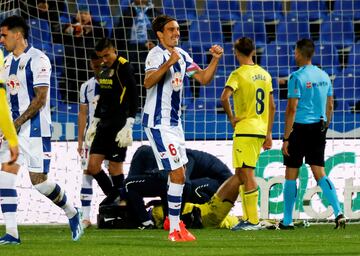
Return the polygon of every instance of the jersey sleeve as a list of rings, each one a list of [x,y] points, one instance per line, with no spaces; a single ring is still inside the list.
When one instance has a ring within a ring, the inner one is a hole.
[[[190,78],[197,72],[201,70],[201,69],[194,61],[187,52],[183,51],[182,52],[186,65],[186,76],[190,77]]]
[[[137,110],[138,110],[138,95],[135,76],[134,74],[134,70],[132,66],[129,62],[125,61],[127,62],[122,63],[121,75],[119,76],[121,81],[125,86],[126,87],[125,96],[129,106],[129,111],[128,116],[131,117],[135,118]]]
[[[288,98],[301,98],[301,90],[300,85],[301,81],[294,75],[290,75],[288,82]]]
[[[50,86],[51,69],[51,65],[49,60],[47,56],[44,54],[42,54],[37,56],[32,62],[33,81],[34,87],[39,86]]]
[[[87,87],[88,87],[86,82],[82,84],[80,90],[80,104],[87,104],[89,103],[88,99],[86,95]]]
[[[233,89],[234,91],[238,89],[239,78],[237,74],[234,72],[232,72],[226,82],[225,87],[229,87]]]
[[[145,62],[145,72],[152,70],[157,70],[163,63],[164,62],[163,58],[163,54],[159,53],[161,52],[156,51],[156,48],[153,49],[155,50],[151,50],[148,55]]]

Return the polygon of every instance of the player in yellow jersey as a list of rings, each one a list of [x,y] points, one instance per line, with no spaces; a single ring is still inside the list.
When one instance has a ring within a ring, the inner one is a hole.
[[[255,46],[250,38],[243,37],[235,41],[234,46],[234,52],[236,57],[240,64],[240,67],[233,71],[230,75],[221,96],[221,102],[234,130],[233,139],[233,165],[235,169],[235,175],[231,177],[232,181],[228,185],[229,190],[238,190],[240,185],[240,194],[242,199],[243,217],[242,221],[237,225],[232,228],[232,230],[256,230],[260,229],[257,207],[258,195],[258,188],[255,177],[255,168],[262,146],[264,150],[272,148],[272,128],[275,110],[275,105],[272,93],[273,89],[269,73],[253,62],[253,57],[255,53]],[[233,95],[234,109],[234,114],[229,100]],[[232,199],[235,201],[237,196]]]
[[[0,114],[0,129],[6,139],[8,140],[10,153],[10,160],[7,164],[11,164],[16,161],[19,153],[18,148],[18,141],[16,131],[12,120],[10,114],[10,110],[7,102],[5,90],[5,82],[3,78],[4,56],[2,51],[0,48]],[[2,138],[0,140],[0,145],[1,147]]]

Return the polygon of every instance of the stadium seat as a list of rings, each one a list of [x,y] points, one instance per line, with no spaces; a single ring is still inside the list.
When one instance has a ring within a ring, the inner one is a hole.
[[[335,14],[343,17],[347,17],[351,19],[352,20],[360,20],[360,0],[335,0],[333,12]]]
[[[294,17],[298,19],[299,20],[307,20],[312,21],[324,19],[329,13],[324,0],[310,0],[308,1],[290,1],[290,9],[288,14],[290,17]]]
[[[45,20],[33,18],[28,20],[29,28],[30,26],[29,33],[29,41],[33,44],[41,45],[44,44],[51,44],[52,42],[51,36],[49,23]]]
[[[260,65],[266,69],[270,73],[272,77],[287,77],[291,72],[295,70],[295,65],[293,49],[293,45],[279,44],[269,44],[265,46],[265,47],[261,57]]]
[[[350,52],[349,51],[348,61],[346,69],[349,74],[360,75],[360,43],[358,43],[353,45]]]
[[[281,19],[283,15],[283,9],[282,2],[284,1],[275,0],[271,0],[269,1],[246,1],[246,13],[254,16],[258,16],[262,18],[267,22],[273,21],[277,21]]]
[[[294,44],[301,38],[310,38],[310,32],[309,23],[306,21],[297,21],[299,20],[289,18],[288,20],[283,20],[278,23],[276,31],[276,42],[282,44],[286,43],[290,44]]]
[[[224,45],[224,60],[225,70],[225,74],[228,75],[239,66],[239,64],[235,56],[233,47],[233,43],[227,43],[225,44]]]
[[[258,17],[253,17],[250,15],[244,15],[241,21],[239,21],[235,22],[232,28],[233,37],[233,41],[234,41],[239,38],[244,36],[248,37],[252,39],[258,48],[259,46],[264,46],[266,43],[266,34],[265,25],[263,19]]]
[[[224,1],[222,0],[207,0],[209,1],[204,1],[204,8],[201,13],[199,19],[205,19],[210,20],[219,19],[223,21],[238,20],[241,18],[240,6],[239,1],[235,0]]]
[[[208,46],[215,44],[222,44],[223,40],[223,37],[221,24],[219,20],[200,20],[196,21],[193,21],[190,26],[189,33],[189,40],[193,43],[195,43]]]
[[[355,41],[354,27],[352,20],[347,19],[337,15],[331,15],[329,18],[322,22],[320,29],[320,43],[331,43],[335,44],[339,48],[343,48],[347,46],[352,45]]]
[[[196,19],[197,14],[196,13],[196,6],[194,0],[165,0],[163,1],[162,1],[164,13],[175,18],[180,21],[190,21]]]
[[[316,45],[315,46],[315,53],[312,59],[313,64],[318,66],[328,73],[329,75],[333,75],[338,73],[340,71],[340,67],[338,54],[336,48],[331,44],[318,44]]]

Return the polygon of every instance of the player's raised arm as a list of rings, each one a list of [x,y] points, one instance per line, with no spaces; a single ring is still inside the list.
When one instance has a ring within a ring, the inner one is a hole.
[[[200,70],[193,75],[194,78],[201,84],[205,85],[211,82],[215,74],[219,61],[222,56],[224,51],[222,47],[218,45],[213,45],[209,50],[212,55],[212,58],[207,68],[203,70]]]

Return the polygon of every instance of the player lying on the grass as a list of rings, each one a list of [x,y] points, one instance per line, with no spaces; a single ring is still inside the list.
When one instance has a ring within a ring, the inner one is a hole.
[[[145,228],[151,228],[154,224],[149,217],[142,198],[146,197],[161,197],[163,204],[166,217],[168,211],[167,206],[167,192],[168,178],[166,173],[159,171],[154,154],[150,146],[143,145],[137,149],[132,159],[128,176],[125,181],[127,204],[131,212],[138,217],[139,225]],[[210,154],[202,151],[186,149],[186,153],[189,161],[186,165],[187,170],[183,196],[183,202],[202,203],[209,201],[218,188],[226,179],[232,175],[230,170],[221,160]]]

